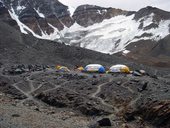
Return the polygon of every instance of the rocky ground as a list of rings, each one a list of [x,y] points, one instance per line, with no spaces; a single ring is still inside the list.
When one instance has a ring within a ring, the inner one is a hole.
[[[170,128],[170,69],[150,67],[142,64],[147,64],[162,67],[169,67],[169,54],[169,43],[168,45],[169,36],[159,42],[156,47],[152,47],[139,49],[133,51],[129,45],[129,48],[133,55],[137,55],[138,61],[135,56],[128,55],[126,56],[140,63],[132,62],[114,55],[108,55],[81,48],[68,46],[58,43],[50,41],[37,39],[29,35],[21,34],[16,22],[11,18],[7,9],[0,3],[0,57],[0,128],[85,128],[89,127],[91,128],[104,127],[104,126],[112,128]],[[117,64],[126,64],[132,69],[144,69],[149,74],[145,76],[137,76],[121,74],[89,74],[83,73],[73,70],[70,72],[57,72],[52,65],[59,64],[72,68],[78,65],[84,66],[91,63],[98,63],[108,68],[112,65]],[[126,12],[120,10],[109,8],[105,18],[109,18]],[[136,20],[142,16],[149,13],[150,15],[152,9],[157,10],[149,7],[138,12]],[[86,9],[81,18],[91,19],[90,10]],[[165,13],[161,13],[159,9],[158,12],[162,16],[157,19],[164,19],[169,18],[169,14]],[[55,21],[55,16],[47,19],[53,26],[59,22],[52,23]],[[39,24],[44,23],[39,27],[46,29],[46,24],[41,17]],[[104,19],[100,17],[94,19],[95,22],[100,22]],[[67,14],[66,18],[60,19],[65,23],[69,18]],[[75,19],[79,19],[79,15],[77,11],[74,16]],[[159,61],[149,58],[148,56],[156,57]],[[99,13],[95,8],[94,12],[94,16]],[[57,27],[62,29],[62,25],[56,26]],[[67,13],[67,7],[64,7]],[[70,21],[67,25],[72,24]],[[136,53],[140,53],[141,57]],[[26,66],[25,64],[30,64]]]
[[[53,128],[84,128],[88,127],[93,128],[101,127],[120,128],[170,128],[170,80],[168,75],[164,76],[134,76],[130,74],[89,74],[83,73],[73,70],[70,72],[58,72],[53,68],[48,67],[36,70],[32,70],[23,72],[16,70],[12,72],[7,67],[1,67],[0,76],[0,128]]]

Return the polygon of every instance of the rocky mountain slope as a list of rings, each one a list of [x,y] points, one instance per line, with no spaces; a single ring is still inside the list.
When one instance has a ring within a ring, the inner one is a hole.
[[[74,11],[69,8],[71,7],[64,5],[59,1],[53,0],[47,1],[49,0],[14,0],[16,1],[8,0],[2,0],[0,5],[1,13],[1,18],[3,14],[4,20],[17,28],[17,23],[22,33],[27,34],[31,34],[38,38],[43,39],[54,40],[58,42],[63,42],[68,45],[71,45],[85,48],[100,52],[112,54],[120,52],[124,55],[128,54],[130,55],[124,56],[132,59],[136,61],[143,60],[139,62],[144,62],[143,58],[146,56],[144,50],[147,43],[148,50],[152,49],[153,47],[157,47],[156,49],[157,54],[162,55],[158,57],[160,58],[161,63],[165,63],[166,66],[169,66],[168,58],[169,54],[161,51],[161,47],[158,47],[157,46],[158,41],[162,46],[162,38],[164,43],[168,44],[169,40],[166,36],[168,36],[170,32],[170,13],[160,9],[152,7],[143,8],[136,12],[127,11],[113,8],[105,8],[93,5],[82,5],[78,7]],[[158,59],[157,58],[155,52],[151,54],[149,53],[146,55],[153,61],[148,63],[144,63],[158,66],[162,64],[157,64]]]
[[[20,32],[20,27],[17,20],[13,20],[7,8],[0,4],[0,9],[4,13],[0,13],[0,116],[0,127],[3,128],[9,127],[16,128],[22,128],[47,127],[52,128],[63,127],[76,128],[74,127],[88,128],[107,126],[113,128],[134,128],[138,127],[159,128],[169,128],[170,115],[170,98],[169,94],[170,88],[169,73],[169,69],[154,68],[150,67],[120,58],[114,55],[110,55],[78,47],[70,46],[60,43],[36,38],[28,34],[24,34]],[[88,74],[73,70],[76,64],[84,66],[90,63],[99,63],[103,65],[107,68],[114,64],[121,63],[128,65],[132,70],[139,69],[144,69],[148,75],[140,76],[134,76],[131,74]],[[132,52],[125,55],[131,58],[130,53],[140,51],[142,56],[156,56],[160,57],[166,55],[168,58],[169,52],[169,36],[168,36],[159,42],[154,41],[152,42],[148,41],[153,46],[143,47],[138,47],[141,43],[137,45],[138,50],[134,51],[132,43],[126,48]],[[70,67],[71,71],[69,72],[56,72],[55,65],[60,64]],[[23,29],[27,33],[32,32],[31,29]],[[31,71],[28,69],[28,65],[32,67]],[[20,72],[21,68],[25,70]],[[165,50],[161,51],[160,52],[160,48]],[[24,24],[21,24],[26,28]]]
[[[5,65],[22,64],[50,64],[48,65],[62,64],[68,66],[74,67],[76,65],[84,65],[91,63],[100,63],[109,67],[111,63],[126,63],[132,65],[133,65],[133,62],[128,61],[115,56],[104,54],[90,50],[72,46],[68,46],[64,44],[59,43],[52,41],[39,39],[29,35],[22,34],[19,30],[3,21],[0,21],[0,54],[0,60],[1,64]]]
[[[128,58],[132,60],[138,61],[139,63],[143,63],[149,65],[153,65],[157,67],[169,67],[170,63],[170,55],[169,51],[170,45],[169,47],[170,41],[170,35],[169,35],[165,37],[165,38],[158,41],[150,40],[142,40],[135,42],[132,43],[126,47],[130,52],[124,56],[126,57],[124,58]],[[121,55],[123,54],[121,53],[120,53]]]
[[[19,29],[18,25],[16,21],[12,19],[8,11],[8,10],[0,0],[0,20],[3,21],[8,24],[14,27]]]

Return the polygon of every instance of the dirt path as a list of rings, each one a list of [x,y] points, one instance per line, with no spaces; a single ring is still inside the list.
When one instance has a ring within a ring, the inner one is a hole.
[[[20,81],[11,85],[14,87],[19,91],[24,94],[27,98],[22,100],[17,104],[23,106],[24,102],[30,100],[34,101],[34,102],[38,103],[40,102],[31,95],[34,91],[35,91],[42,87],[43,86],[45,82],[40,83],[40,84],[36,89],[33,85],[33,82],[36,82],[33,80],[31,80],[31,77],[34,75],[38,75],[44,72],[42,71],[34,71],[36,72],[32,72],[28,74],[29,73],[25,74],[27,76],[23,79],[28,82],[28,87],[29,85],[30,91],[28,92],[24,91],[16,85],[19,84],[23,82],[23,80]],[[51,71],[46,71],[49,72],[53,72]]]
[[[42,87],[45,83],[49,83],[55,86],[53,87],[55,88],[51,88],[44,91],[42,92],[46,92],[51,91],[60,87],[65,84],[69,83],[71,81],[66,81],[62,83],[59,85],[57,85],[52,82],[49,82],[48,80],[48,82],[44,82],[42,81],[39,85],[38,87],[34,87],[33,83],[37,81],[31,79],[35,74],[36,76],[42,73],[44,73],[44,72],[44,71],[34,71],[36,72],[25,73],[22,80],[19,81],[11,85],[15,88],[20,92],[26,96],[27,98],[24,99],[19,102],[18,105],[23,106],[24,102],[29,101],[27,100],[31,100],[37,103],[41,102],[39,101],[32,96],[32,93],[36,91]],[[20,84],[25,81],[28,82],[28,86],[27,88],[29,88],[29,92],[28,89],[26,90],[28,91],[23,90],[22,88],[17,85]],[[46,73],[49,73],[47,74],[54,72],[54,70],[48,70],[46,71],[45,72]],[[11,76],[6,76],[5,74],[5,77],[9,77]],[[1,70],[3,70],[2,68]]]
[[[142,94],[143,93],[138,93],[137,97],[135,99],[131,100],[127,106],[128,107],[134,107],[134,106],[136,102],[137,101],[141,98]],[[131,87],[125,86],[123,86],[129,82],[129,78],[127,81],[120,85],[123,87],[127,89],[133,94],[136,92],[130,88]]]
[[[107,103],[101,98],[96,95],[99,94],[101,92],[101,88],[109,83],[114,79],[110,78],[108,82],[103,83],[97,86],[97,88],[96,92],[95,92],[90,96],[97,99],[101,102],[101,103],[109,108],[116,110],[118,108],[115,108],[111,105]]]
[[[128,107],[132,106],[130,107],[134,107],[135,103],[141,98],[142,94],[141,93],[136,97],[138,98],[136,98],[129,103],[128,106]]]
[[[20,81],[18,82],[13,84],[12,86],[14,87],[19,91],[24,94],[27,98],[26,98],[22,100],[18,103],[18,106],[23,106],[24,102],[28,100],[32,100],[36,102],[38,101],[35,99],[34,98],[30,93],[31,92],[25,92],[16,85],[22,82]],[[32,92],[34,90],[33,88]]]
[[[29,97],[30,95],[26,92],[25,92],[16,85],[22,83],[23,80],[22,80],[18,82],[11,85],[14,87],[19,91],[25,95],[25,96]]]
[[[99,94],[101,91],[102,87],[106,85],[114,80],[114,78],[110,78],[108,82],[103,83],[97,86],[97,88],[96,93],[95,91],[92,95],[92,97],[97,99],[104,105],[110,108],[114,109],[114,114],[109,115],[109,117],[116,116],[114,115],[120,112],[124,109],[124,106],[117,108],[118,107],[114,107],[114,105],[111,105],[107,103],[101,98],[96,95]],[[130,81],[127,81],[122,84],[121,85],[122,87],[128,89],[132,94],[136,93],[129,87],[124,86],[125,84],[129,82]],[[135,101],[134,99],[132,103],[129,104],[133,104],[134,101],[134,104],[136,100],[137,100],[139,99],[135,99]]]
[[[42,87],[46,82],[41,82],[43,83],[40,83],[38,87],[34,89],[31,93],[32,93],[36,91]]]
[[[54,90],[61,87],[61,86],[66,84],[70,82],[71,81],[67,81],[59,85],[55,85],[55,87],[50,89],[48,89],[42,92],[44,93]]]
[[[118,113],[124,109],[124,107],[123,106],[119,108],[115,107],[113,106],[115,105],[111,105],[107,103],[101,98],[96,95],[99,94],[101,91],[102,87],[106,85],[112,81],[114,80],[114,78],[110,78],[108,82],[103,83],[97,86],[97,88],[96,93],[95,91],[92,95],[92,97],[96,98],[104,105],[110,108],[113,108],[115,113],[115,114],[109,116],[113,116],[117,113]],[[136,93],[129,87],[123,86],[129,82],[129,80],[127,80],[127,81],[120,85],[122,87],[128,89],[132,94]],[[136,100],[138,100],[137,98]],[[130,104],[132,104],[131,102]]]
[[[130,87],[126,86],[123,86],[129,82],[129,80],[127,80],[127,81],[121,84],[120,86],[127,89],[133,94],[135,93]]]
[[[26,82],[27,80],[29,87],[30,85],[30,92],[29,93],[33,92],[35,89],[33,85],[33,81],[31,79],[30,81],[30,76],[29,76],[27,77],[26,78]]]
[[[106,85],[110,82],[112,81],[110,79],[109,82],[106,82],[101,84],[97,86],[97,88],[96,92],[94,92],[91,96],[95,98],[97,97],[97,93],[98,95],[101,91],[101,88]]]

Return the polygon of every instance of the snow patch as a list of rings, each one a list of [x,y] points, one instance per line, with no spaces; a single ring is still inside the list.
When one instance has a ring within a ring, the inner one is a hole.
[[[17,6],[17,9],[18,11],[23,10],[27,7],[23,6]]]
[[[122,55],[126,56],[129,52],[130,54],[130,51],[128,50],[124,50],[122,53]]]
[[[72,17],[75,11],[76,7],[74,7],[70,5],[69,6],[67,2],[63,0],[59,0],[59,2],[60,2],[68,7],[68,11],[70,12],[70,16]]]
[[[39,12],[39,8],[37,11],[34,7],[34,9],[41,18],[45,18],[44,14]]]
[[[20,28],[20,31],[25,34],[29,34],[27,33],[29,32],[34,36],[40,39],[53,40],[58,39],[56,38],[60,38],[59,32],[58,29],[53,26],[49,24],[49,26],[53,28],[54,30],[54,32],[49,35],[41,30],[41,28],[40,28],[42,35],[42,36],[39,35],[34,33],[33,30],[32,30],[27,26],[20,21],[13,8],[11,8],[11,11],[10,9],[9,13],[12,19],[14,19],[17,23]]]
[[[123,54],[127,54],[131,51],[128,50],[125,50],[124,49]]]
[[[145,27],[153,23],[153,18],[155,14],[153,13],[152,13],[148,16],[146,16],[140,20],[143,20],[143,27]]]
[[[18,17],[15,13],[14,9],[12,7],[10,11],[8,11],[12,19],[14,19],[17,23],[20,28],[21,33],[28,34],[26,30],[26,28],[27,26],[20,22]]]
[[[71,17],[72,17],[75,11],[75,8],[71,6],[69,6],[68,9],[70,13]]]
[[[101,15],[102,14],[101,10],[97,10],[97,13]]]
[[[79,31],[84,29],[84,27],[79,25],[76,21],[70,28],[69,28],[65,26],[63,30],[60,30],[62,31],[60,32],[64,34],[70,32],[68,33]]]

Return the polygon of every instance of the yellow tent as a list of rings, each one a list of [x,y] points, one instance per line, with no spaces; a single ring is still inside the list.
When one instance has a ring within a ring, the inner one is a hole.
[[[58,65],[57,64],[56,69],[59,71],[66,72],[70,72],[70,71],[67,67]]]
[[[130,71],[129,67],[125,66],[127,67],[123,67],[119,70],[122,72],[125,73],[130,73]]]
[[[77,70],[82,71],[84,71],[84,68],[82,67],[78,67]]]
[[[119,73],[117,72],[122,73],[130,73],[130,70],[128,66],[119,64],[118,65],[114,65],[111,67],[110,68],[108,72],[109,73]]]

